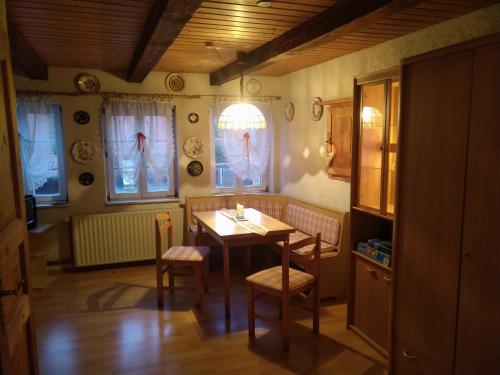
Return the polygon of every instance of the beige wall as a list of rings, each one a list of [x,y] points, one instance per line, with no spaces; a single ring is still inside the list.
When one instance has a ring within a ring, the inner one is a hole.
[[[51,262],[70,258],[69,225],[68,220],[71,215],[110,212],[168,207],[176,203],[121,205],[106,205],[105,164],[102,149],[102,137],[100,120],[102,97],[98,95],[77,96],[53,95],[50,101],[62,105],[62,117],[66,158],[69,204],[65,207],[39,208],[39,221],[43,223],[59,222],[59,244],[55,243],[58,237],[53,235],[48,246],[48,257]],[[178,164],[180,201],[187,195],[211,194],[210,175],[209,108],[214,102],[213,98],[192,99],[177,97],[171,101],[176,105],[177,122]],[[155,72],[150,73],[142,84],[130,83],[101,71],[87,69],[49,68],[49,81],[31,80],[21,76],[14,76],[17,90],[29,90],[71,92],[75,91],[73,82],[76,75],[84,70],[99,77],[101,85],[101,91],[127,93],[169,93],[163,84],[167,73]],[[209,76],[205,74],[183,74],[186,81],[186,87],[182,94],[193,95],[239,95],[239,79],[223,85],[213,87],[209,85]],[[204,144],[204,155],[200,160],[205,167],[202,176],[194,177],[187,175],[186,168],[191,159],[184,154],[182,146],[187,138],[193,136],[199,136]],[[99,152],[96,160],[85,165],[77,163],[70,157],[71,145],[78,140],[90,141],[99,146]],[[257,77],[262,84],[261,95],[279,95],[281,91],[279,78],[265,77]],[[73,113],[78,110],[85,110],[91,115],[91,122],[86,125],[78,125],[73,120]],[[96,181],[90,186],[81,186],[78,182],[79,174],[86,171],[93,172]],[[190,112],[198,112],[200,119],[197,124],[190,124],[186,118]],[[274,100],[275,114],[281,114],[281,105],[279,100]],[[272,176],[272,184],[277,183]]]
[[[281,117],[281,193],[300,199],[305,199],[314,204],[339,211],[349,211],[350,193],[350,183],[328,179],[325,168],[329,160],[325,156],[326,124],[326,115],[318,123],[310,119],[310,104],[313,97],[318,96],[325,100],[352,97],[354,76],[372,72],[399,65],[400,59],[463,41],[500,31],[500,4],[492,6],[373,47],[286,75],[282,77],[282,102],[291,101],[295,107],[295,116],[292,122],[287,122]]]

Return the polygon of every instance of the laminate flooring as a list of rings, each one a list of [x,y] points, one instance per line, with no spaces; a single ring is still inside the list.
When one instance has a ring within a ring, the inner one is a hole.
[[[173,296],[166,291],[165,306],[160,312],[156,306],[155,266],[147,265],[91,271],[63,273],[43,291],[33,291],[33,300],[41,375],[84,375],[231,374],[337,374],[386,374],[384,359],[360,338],[346,328],[346,305],[343,301],[328,300],[321,303],[320,335],[312,335],[312,313],[296,300],[291,306],[291,345],[289,353],[282,353],[278,327],[257,321],[255,344],[249,345],[247,333],[247,316],[246,287],[243,273],[233,268],[231,278],[232,320],[224,320],[224,308],[222,270],[211,270],[211,291],[204,295],[203,307],[199,310],[194,307],[194,294],[188,291],[177,291]],[[277,302],[262,295],[256,302],[257,311],[270,316],[277,316]]]

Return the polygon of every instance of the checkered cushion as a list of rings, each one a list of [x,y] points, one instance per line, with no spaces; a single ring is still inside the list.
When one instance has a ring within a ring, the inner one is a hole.
[[[334,246],[338,245],[340,237],[340,233],[341,223],[335,218],[315,212],[309,209],[292,204],[288,204],[286,214],[286,223],[303,232],[312,235],[319,233],[321,233],[321,237],[322,241]]]
[[[213,200],[208,200],[206,201],[201,202],[197,203],[194,203],[191,208],[191,212],[195,212],[214,211],[219,210],[225,207],[226,205],[224,200],[219,200],[211,201]],[[191,219],[193,224],[196,224],[197,222],[193,215],[191,215]]]
[[[248,202],[248,206],[257,210],[261,212],[278,220],[281,220],[283,211],[282,203],[277,201],[271,200],[260,200],[256,199]]]
[[[311,237],[308,234],[298,231],[290,234],[289,243],[293,244],[302,240]],[[336,252],[338,248],[326,242],[321,241],[321,245],[320,252]],[[292,250],[292,253],[301,254],[306,254],[310,252],[314,249],[314,244],[311,244],[298,249]],[[283,248],[285,242],[281,241],[276,244],[282,248]]]
[[[252,283],[278,291],[282,291],[282,266],[277,266],[272,268],[263,270],[251,275],[246,278],[248,282]],[[290,291],[298,289],[310,283],[314,280],[314,275],[309,274],[295,269],[289,268],[289,287]]]
[[[162,255],[162,259],[166,260],[181,261],[186,261],[201,262],[204,258],[208,256],[209,252],[209,247],[193,246],[174,246],[169,249]]]

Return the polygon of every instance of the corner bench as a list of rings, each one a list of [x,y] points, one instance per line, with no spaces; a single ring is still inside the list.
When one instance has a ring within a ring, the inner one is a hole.
[[[312,205],[305,202],[277,194],[233,194],[229,195],[221,195],[186,197],[185,208],[185,228],[184,243],[193,244],[197,234],[196,220],[192,216],[193,212],[218,210],[224,208],[235,208],[237,203],[241,203],[246,207],[254,208],[274,218],[284,222],[296,228],[296,232],[290,235],[290,244],[294,243],[304,238],[321,233],[322,238],[320,268],[320,298],[328,298],[332,297],[341,298],[346,297],[348,252],[343,246],[347,246],[347,227],[348,213],[340,213]],[[207,233],[203,233],[202,237],[205,245],[214,246],[219,244]],[[281,251],[283,244],[278,243],[271,246],[275,251]],[[312,263],[306,264],[300,266],[308,270]],[[308,251],[308,248],[297,249],[298,253]]]

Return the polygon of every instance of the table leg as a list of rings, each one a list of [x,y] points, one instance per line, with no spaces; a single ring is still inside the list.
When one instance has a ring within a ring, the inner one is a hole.
[[[225,318],[230,320],[230,272],[229,249],[228,242],[224,242],[223,247],[223,259],[224,281],[224,287],[225,309]]]

